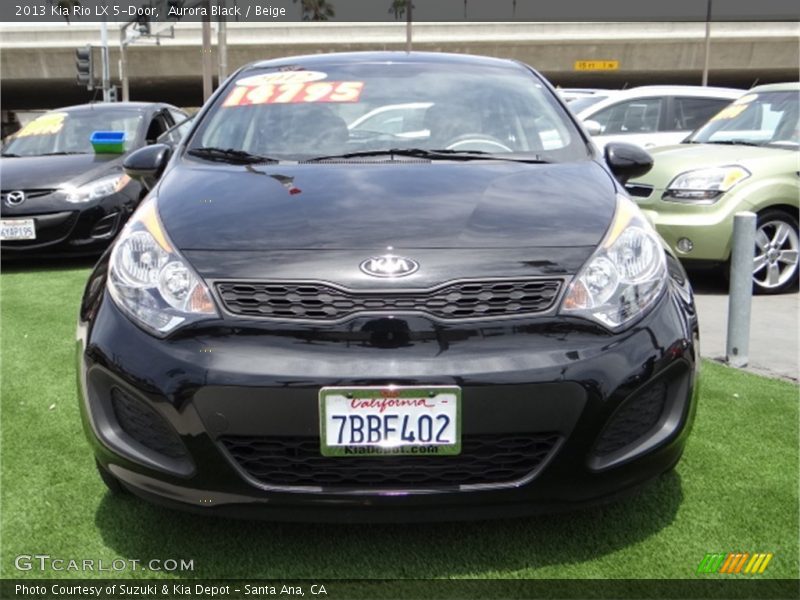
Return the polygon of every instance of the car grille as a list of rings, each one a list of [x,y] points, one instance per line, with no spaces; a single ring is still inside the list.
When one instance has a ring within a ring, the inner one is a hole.
[[[520,434],[475,434],[462,436],[462,453],[455,456],[401,456],[327,457],[320,455],[320,442],[318,437],[265,437],[225,436],[219,440],[236,462],[252,477],[268,485],[285,486],[300,486],[383,489],[447,488],[463,485],[509,483],[522,479],[536,470],[551,453],[559,440],[559,435],[554,433]]]
[[[113,388],[111,392],[111,398],[113,410],[118,423],[123,432],[142,445],[161,454],[171,458],[179,459],[186,457],[186,452],[178,436],[158,413],[137,399],[117,388]]]
[[[360,291],[346,290],[320,283],[270,282],[217,282],[216,289],[226,309],[236,315],[288,319],[335,320],[363,312],[422,312],[444,319],[461,319],[510,316],[543,312],[551,308],[557,299],[561,286],[560,279],[476,281],[457,282],[424,291]]]
[[[56,189],[29,189],[27,190],[3,190],[0,194],[0,200],[3,205],[11,206],[13,205],[7,202],[7,195],[13,191],[23,191],[25,195],[25,199],[23,203],[29,200],[52,194]]]
[[[653,191],[653,186],[642,184],[626,184],[625,187],[626,190],[631,196],[641,198],[648,198],[652,195]]]
[[[665,381],[660,381],[655,384],[636,393],[624,401],[613,415],[601,434],[595,447],[595,454],[599,456],[605,456],[621,449],[635,442],[649,432],[659,421],[664,410],[667,394],[667,385]]]

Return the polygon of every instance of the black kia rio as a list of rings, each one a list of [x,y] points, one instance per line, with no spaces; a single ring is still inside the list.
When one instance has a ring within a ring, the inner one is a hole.
[[[124,168],[152,190],[95,269],[85,289],[78,330],[79,384],[83,419],[102,478],[113,491],[127,491],[167,505],[215,514],[315,521],[455,519],[525,514],[604,501],[674,468],[682,453],[695,411],[698,331],[692,293],[682,268],[618,183],[649,169],[651,157],[634,146],[610,144],[602,157],[544,78],[518,62],[447,54],[359,53],[277,59],[239,69],[209,100],[177,148],[152,145],[128,156]]]

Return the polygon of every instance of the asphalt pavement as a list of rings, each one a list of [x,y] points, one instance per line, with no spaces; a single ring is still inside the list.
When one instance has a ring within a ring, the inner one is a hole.
[[[799,343],[800,315],[800,294],[796,292],[791,294],[754,296],[751,309],[751,322],[748,370],[765,375],[798,381],[800,377],[800,347]],[[721,273],[713,271],[691,271],[689,275],[695,292],[700,326],[700,341],[701,355],[716,360],[725,359],[728,316],[727,283]]]

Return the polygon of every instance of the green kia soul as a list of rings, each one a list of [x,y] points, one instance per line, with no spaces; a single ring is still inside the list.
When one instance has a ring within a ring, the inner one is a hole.
[[[758,215],[753,271],[754,292],[770,294],[796,290],[798,283],[798,209],[800,202],[800,82],[758,86],[753,88],[722,110],[680,144],[652,150],[655,165],[649,173],[626,184],[627,190],[649,217],[665,240],[687,266],[705,263],[727,264],[730,258],[734,215],[741,211],[752,211]]]

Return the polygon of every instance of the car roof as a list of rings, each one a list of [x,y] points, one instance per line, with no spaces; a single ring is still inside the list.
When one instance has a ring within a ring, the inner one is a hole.
[[[53,110],[62,111],[99,111],[117,109],[124,109],[137,110],[141,112],[147,112],[153,110],[165,108],[177,108],[171,105],[163,103],[141,102],[98,102],[96,103],[91,103],[61,107]]]
[[[783,82],[781,83],[766,84],[754,87],[747,91],[748,93],[759,92],[786,91],[800,91],[800,82]]]
[[[434,52],[375,51],[374,51],[367,52],[350,52],[303,55],[258,61],[249,64],[243,67],[243,71],[251,69],[292,65],[312,66],[317,65],[336,64],[379,63],[383,62],[400,63],[418,63],[487,66],[511,68],[520,70],[526,68],[519,62],[514,60],[466,54]]]
[[[613,92],[616,98],[622,98],[642,96],[644,97],[680,94],[685,95],[734,97],[742,94],[745,90],[736,88],[705,86],[677,85],[654,85],[650,86],[640,86],[617,91]]]

